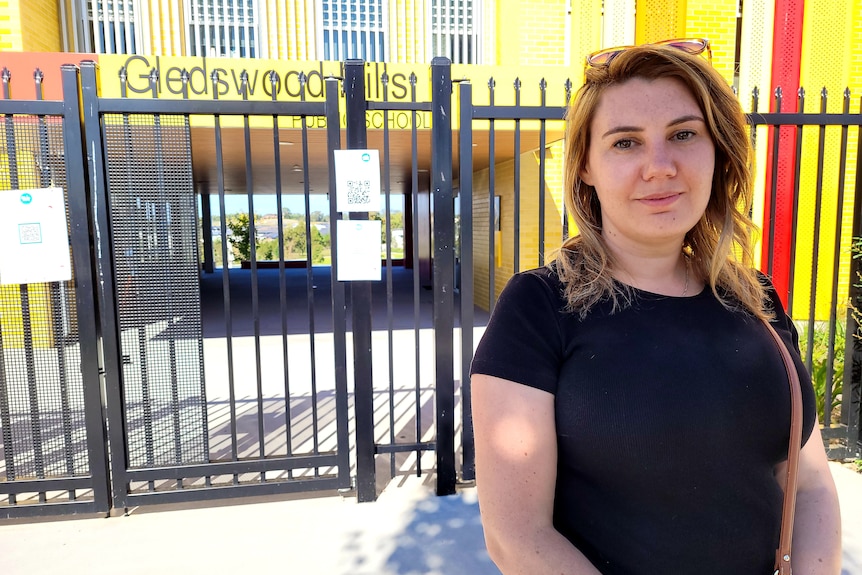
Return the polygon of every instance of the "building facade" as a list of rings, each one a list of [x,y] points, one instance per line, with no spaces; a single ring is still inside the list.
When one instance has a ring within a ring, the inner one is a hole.
[[[195,58],[226,58],[223,69],[311,69],[332,70],[332,64],[354,57],[391,66],[405,65],[405,79],[412,68],[423,82],[431,58],[444,55],[457,65],[457,75],[475,81],[477,99],[488,98],[483,87],[491,76],[496,81],[498,103],[512,97],[512,81],[540,75],[548,80],[550,94],[559,95],[565,78],[579,83],[584,54],[607,46],[635,44],[675,37],[708,37],[712,42],[712,64],[738,91],[744,110],[755,112],[777,111],[776,90],[782,88],[781,111],[842,112],[845,88],[856,110],[862,79],[862,0],[483,0],[0,0],[0,51],[93,53],[112,57],[140,55],[149,66],[159,57],[162,70],[184,67],[208,69]],[[802,189],[817,188],[819,177],[824,190],[838,190],[840,132],[827,130],[823,170],[818,170],[816,136],[806,134],[799,143],[793,130],[783,130],[775,147],[765,128],[757,128],[755,220],[780,239],[790,237],[792,205],[812,221],[819,201],[822,213],[835,213],[841,200],[848,211],[854,200],[855,179],[852,173],[842,180],[844,196],[829,191],[820,199],[797,192],[792,185],[797,169]],[[815,234],[834,238],[835,218],[822,219],[821,225],[797,228],[797,253],[791,253],[789,240],[779,246],[777,284],[793,283],[800,291],[813,283],[809,266],[788,273],[794,259],[809,260],[806,248],[816,243]],[[518,266],[508,241],[497,242],[498,255],[495,273],[494,291],[499,291],[511,273],[530,264],[530,240],[523,237]],[[501,158],[497,167],[497,191],[504,211],[514,209],[512,185],[503,174],[511,168],[512,158]],[[548,193],[559,220],[562,212],[560,173],[547,173]],[[522,104],[538,103],[538,89],[524,82]],[[769,218],[773,172],[777,175],[774,221]],[[840,276],[849,275],[849,255],[842,259]],[[804,149],[800,166],[795,165],[797,143]],[[851,142],[847,162],[855,162],[856,148]],[[773,149],[778,149],[777,170],[771,170]],[[548,143],[553,152],[562,152],[560,141]],[[116,83],[116,70],[108,66],[110,82]],[[829,264],[817,272],[832,277]],[[842,230],[843,242],[849,242],[850,230]],[[535,164],[535,149],[524,153]],[[757,103],[751,95],[756,87],[760,91]],[[799,87],[808,89],[807,97],[800,97]],[[488,176],[479,170],[475,183]]]

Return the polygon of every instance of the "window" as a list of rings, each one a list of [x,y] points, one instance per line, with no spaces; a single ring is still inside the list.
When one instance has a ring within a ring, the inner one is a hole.
[[[137,52],[140,42],[137,36],[140,32],[135,25],[135,0],[88,0],[87,5],[87,18],[89,37],[89,45],[84,48],[95,53],[110,54],[133,54]]]
[[[480,46],[478,9],[471,0],[432,0],[431,5],[431,40],[432,57],[441,56],[448,57],[453,63],[474,64],[480,64],[479,51]]]
[[[383,0],[323,0],[322,21],[323,27],[322,48],[324,60],[341,60],[355,58],[371,61],[385,61],[387,51],[385,14]]]
[[[192,56],[233,57],[257,57],[259,53],[255,40],[258,36],[255,0],[189,0],[186,5],[188,27],[187,46],[188,53]]]

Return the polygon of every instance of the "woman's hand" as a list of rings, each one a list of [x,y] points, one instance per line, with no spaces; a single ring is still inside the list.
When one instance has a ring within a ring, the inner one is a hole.
[[[553,395],[518,383],[484,375],[473,375],[472,380],[472,408],[475,433],[477,489],[487,548],[492,559],[504,574],[599,575],[599,571],[566,539],[553,526],[553,510],[557,465],[557,452]]]

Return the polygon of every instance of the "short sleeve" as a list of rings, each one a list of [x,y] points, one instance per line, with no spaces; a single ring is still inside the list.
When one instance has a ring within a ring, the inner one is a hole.
[[[557,382],[564,349],[559,321],[563,305],[558,282],[554,282],[547,267],[514,275],[502,292],[492,314],[485,332],[478,345],[471,367],[471,374],[484,374],[516,382],[554,394],[557,388]]]

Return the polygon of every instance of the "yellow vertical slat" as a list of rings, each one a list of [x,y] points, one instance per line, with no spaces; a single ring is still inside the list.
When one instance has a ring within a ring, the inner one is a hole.
[[[768,111],[772,97],[771,90],[771,69],[774,26],[775,0],[750,0],[743,4],[741,43],[741,57],[738,84],[738,93],[743,110],[764,112]],[[768,144],[768,128],[764,126],[757,129],[755,154],[753,219],[761,229],[765,229],[765,215],[766,179]],[[753,92],[756,87],[759,92],[758,111],[752,108]],[[762,251],[759,245],[755,251],[757,264],[760,265]]]
[[[639,44],[652,42],[684,36],[685,32],[686,0],[637,0],[636,7],[635,42]]]
[[[849,276],[850,254],[849,221],[846,233],[842,233],[841,246],[835,246],[841,131],[839,127],[829,127],[826,131],[822,170],[822,193],[819,234],[815,237],[815,221],[819,155],[819,130],[815,127],[804,129],[800,179],[799,210],[796,242],[793,293],[793,315],[798,318],[809,317],[815,240],[819,242],[815,283],[816,299],[814,314],[817,319],[828,319],[833,305],[837,305],[846,300]],[[837,113],[842,111],[844,89],[850,85],[850,74],[855,52],[860,48],[844,49],[852,45],[854,0],[810,0],[806,3],[803,31],[800,79],[800,85],[806,89],[805,112],[819,112],[821,107],[821,91],[824,87],[828,93],[828,112]],[[835,249],[840,250],[839,277],[840,289],[837,302],[830,302]],[[854,188],[854,171],[850,170],[845,185],[844,214],[852,214],[852,192]],[[848,152],[849,165],[855,165],[856,149],[854,145]]]

